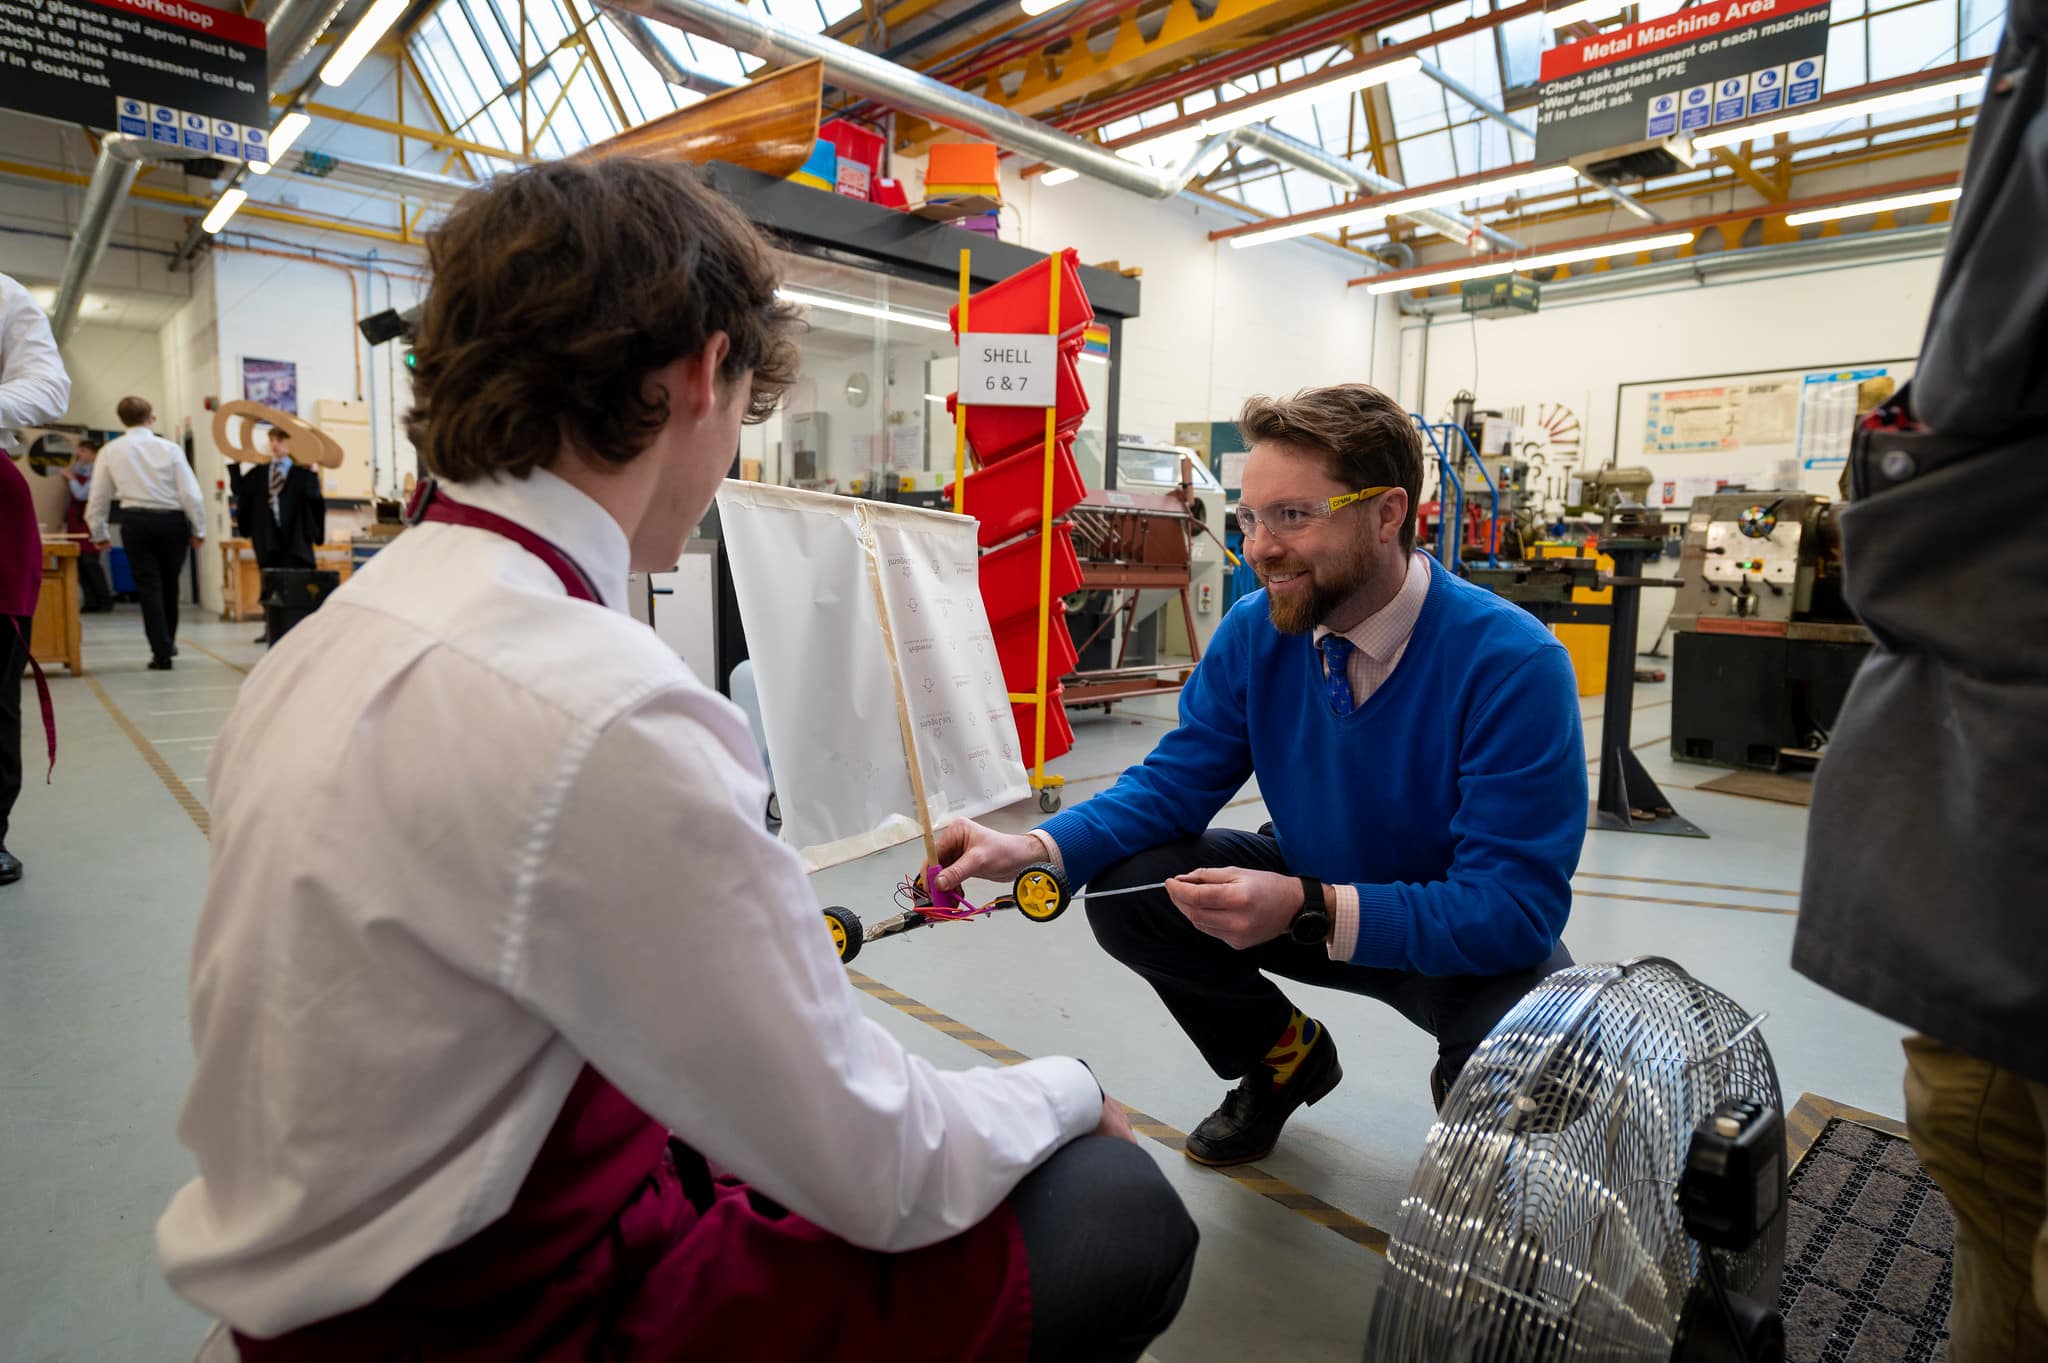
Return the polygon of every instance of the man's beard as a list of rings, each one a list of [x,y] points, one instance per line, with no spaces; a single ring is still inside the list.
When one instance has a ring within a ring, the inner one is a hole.
[[[1373,564],[1370,546],[1360,546],[1342,560],[1316,568],[1296,559],[1258,570],[1262,585],[1271,577],[1303,572],[1311,576],[1308,592],[1277,595],[1268,587],[1269,614],[1274,627],[1283,633],[1293,635],[1308,634],[1356,595],[1373,573]]]

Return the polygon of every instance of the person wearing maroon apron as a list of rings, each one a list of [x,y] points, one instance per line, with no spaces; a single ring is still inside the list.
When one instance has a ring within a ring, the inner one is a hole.
[[[61,419],[69,403],[70,381],[45,315],[28,290],[8,275],[0,274],[0,886],[22,878],[23,863],[5,848],[9,819],[22,784],[20,683],[24,666],[33,668],[51,768],[55,767],[56,743],[53,711],[44,677],[29,650],[30,629],[40,594],[43,556],[40,528],[30,487],[9,455],[18,447],[17,429]]]
[[[158,1223],[159,1251],[174,1289],[227,1322],[250,1363],[398,1360],[1130,1360],[1171,1321],[1188,1287],[1197,1236],[1184,1208],[1084,1065],[1062,1058],[950,1073],[908,1054],[860,1009],[794,854],[759,827],[765,784],[744,718],[623,610],[626,572],[672,564],[728,464],[742,417],[766,415],[795,368],[771,256],[750,227],[683,167],[608,161],[531,167],[465,199],[434,237],[435,284],[420,319],[412,435],[429,469],[410,528],[286,638],[250,676],[212,757],[213,861],[191,969],[196,1073],[179,1131],[201,1168]]]
[[[106,613],[113,608],[113,596],[102,554],[92,543],[85,513],[94,463],[101,445],[97,438],[83,437],[76,441],[73,462],[66,472],[69,496],[65,506],[65,529],[79,546],[78,571],[83,598],[81,609],[87,613]]]

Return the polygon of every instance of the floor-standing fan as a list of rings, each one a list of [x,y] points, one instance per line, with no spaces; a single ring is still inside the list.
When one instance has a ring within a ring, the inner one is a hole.
[[[1483,1042],[1450,1090],[1403,1203],[1388,1251],[1388,1274],[1374,1313],[1366,1356],[1370,1363],[1548,1363],[1552,1360],[1728,1360],[1775,1363],[1783,1357],[1783,1326],[1776,1307],[1784,1257],[1785,1141],[1779,1080],[1755,1018],[1666,959],[1642,958],[1625,964],[1580,966],[1556,974],[1524,998]]]

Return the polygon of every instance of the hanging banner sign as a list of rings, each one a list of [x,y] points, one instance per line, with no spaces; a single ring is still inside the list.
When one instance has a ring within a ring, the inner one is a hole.
[[[1592,155],[1651,139],[1697,134],[1711,128],[1783,112],[1820,100],[1830,12],[1829,0],[1720,0],[1550,49],[1542,54],[1537,160],[1556,161]]]
[[[263,144],[271,121],[264,25],[246,16],[187,0],[0,0],[0,108],[151,140],[190,153],[238,157]]]

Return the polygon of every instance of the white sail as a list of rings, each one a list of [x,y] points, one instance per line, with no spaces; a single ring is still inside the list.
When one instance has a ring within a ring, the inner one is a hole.
[[[928,815],[935,825],[954,817],[975,817],[1027,797],[1031,792],[978,584],[975,521],[950,514],[730,480],[718,494],[720,521],[754,670],[786,836],[814,871],[921,836],[924,831],[905,744],[915,745]]]

